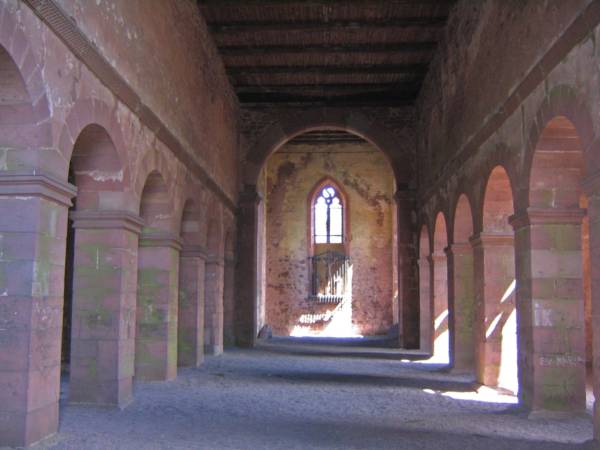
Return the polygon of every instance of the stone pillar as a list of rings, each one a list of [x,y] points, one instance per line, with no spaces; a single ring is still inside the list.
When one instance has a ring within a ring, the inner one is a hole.
[[[205,353],[211,355],[220,355],[223,351],[223,298],[224,264],[223,260],[217,256],[212,256],[206,261],[205,278],[205,324],[204,347]]]
[[[475,322],[475,304],[473,284],[474,280],[473,251],[469,243],[454,243],[447,249],[449,276],[449,288],[448,292],[450,343],[450,352],[453,369],[460,372],[473,372],[475,365],[475,332],[474,328]]]
[[[225,256],[223,297],[224,309],[224,328],[223,332],[224,340],[224,345],[231,346],[235,344],[235,272],[235,259],[233,254],[226,254]]]
[[[261,200],[254,186],[246,186],[246,190],[240,194],[238,217],[238,264],[235,278],[237,298],[235,321],[236,344],[242,347],[251,347],[255,345],[258,332],[257,328],[258,274],[257,260],[258,206]]]
[[[72,214],[73,226],[76,230],[74,262],[69,401],[79,403],[88,403],[125,407],[132,399],[132,383],[134,364],[138,237],[143,223],[139,217],[124,211],[77,211]]]
[[[203,362],[204,354],[204,311],[205,303],[204,298],[205,262],[207,257],[204,248],[197,246],[184,246],[181,252],[179,272],[179,295],[178,328],[177,338],[178,342],[178,365],[184,367],[197,367]]]
[[[419,344],[419,312],[420,300],[417,288],[418,284],[415,278],[417,258],[413,238],[413,226],[411,218],[414,207],[413,203],[414,193],[408,190],[400,190],[395,193],[394,198],[396,205],[396,224],[397,231],[396,235],[397,247],[397,293],[399,324],[399,345],[404,348],[416,348]]]
[[[138,261],[138,281],[137,324],[135,354],[135,378],[142,380],[167,380],[175,378],[177,373],[177,335],[179,260],[181,246],[180,239],[167,232],[141,234]]]
[[[596,324],[600,323],[600,172],[586,179],[583,186],[587,196],[588,204],[589,234],[590,268],[592,307],[591,315],[592,315],[591,323]],[[594,438],[600,441],[600,327],[592,325],[593,382],[594,398],[593,418],[594,424]]]
[[[502,351],[502,320],[496,320],[503,311],[514,307],[514,295],[507,292],[514,280],[515,260],[514,240],[512,234],[481,233],[471,237],[475,260],[475,293],[477,309],[476,318],[476,372],[478,382],[488,386],[497,386],[501,363]],[[504,299],[508,305],[502,306],[504,294],[509,294],[510,298]]]
[[[4,172],[0,174],[0,434],[0,447],[6,446],[15,447],[28,446],[56,432],[58,427],[63,296],[64,292],[64,273],[68,208],[76,191],[71,185],[42,174],[20,174]]]
[[[526,211],[511,217],[510,221],[515,230],[515,236],[519,354],[520,401],[533,411],[583,411],[585,407],[585,359],[584,306],[582,276],[581,225],[584,209],[538,209],[530,208]]]
[[[420,302],[420,314],[419,318],[420,326],[420,350],[431,355],[433,351],[433,291],[432,287],[433,283],[433,276],[431,255],[419,258]]]

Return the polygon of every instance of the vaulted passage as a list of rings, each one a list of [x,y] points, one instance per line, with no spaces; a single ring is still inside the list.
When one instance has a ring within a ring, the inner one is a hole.
[[[462,0],[161,0],[96,0],[0,0],[0,448],[75,448],[564,448],[597,445],[600,438],[600,225],[600,60],[600,1],[590,0],[548,1]]]

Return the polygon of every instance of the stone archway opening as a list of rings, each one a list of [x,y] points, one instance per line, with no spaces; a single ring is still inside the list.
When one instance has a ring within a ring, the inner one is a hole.
[[[188,199],[184,204],[181,221],[180,234],[182,241],[182,250],[180,254],[179,269],[179,282],[177,336],[177,355],[178,367],[197,367],[202,363],[204,355],[204,288],[205,266],[207,255],[204,246],[205,229],[201,209],[194,200]]]
[[[513,223],[520,239],[519,244],[529,250],[529,260],[518,281],[521,291],[517,293],[523,299],[518,302],[523,314],[520,327],[523,335],[519,337],[523,398],[524,403],[533,410],[568,411],[583,411],[586,407],[586,367],[590,368],[593,352],[591,338],[591,306],[589,232],[586,207],[587,200],[581,188],[585,170],[583,147],[574,124],[566,116],[556,116],[546,124],[536,144],[532,162],[529,183],[529,208],[515,218]],[[524,304],[527,300],[531,302],[530,309]]]
[[[433,313],[432,272],[432,260],[431,255],[429,233],[427,225],[422,225],[419,240],[419,286],[420,312],[419,316],[420,330],[420,350],[431,356],[433,352]]]
[[[119,241],[123,237],[120,230],[112,229],[112,225],[124,217],[106,209],[106,199],[113,199],[122,193],[126,185],[124,170],[115,146],[106,129],[96,124],[90,124],[83,128],[75,141],[69,168],[69,182],[77,187],[77,195],[70,210],[67,229],[65,268],[65,285],[63,311],[62,368],[65,375],[69,374],[68,399],[73,402],[120,406],[129,402],[131,398],[131,374],[124,373],[118,366],[118,360],[133,348],[133,342],[119,330],[128,312],[132,312],[133,308],[124,306],[124,299],[132,294],[122,291],[122,271],[128,269],[128,263],[120,259],[118,255],[128,245]]]
[[[259,270],[258,285],[264,287],[264,316],[259,306],[259,321],[277,336],[332,338],[359,338],[365,336],[397,340],[398,308],[398,264],[394,253],[397,222],[396,214],[394,173],[385,155],[372,144],[346,131],[319,129],[298,135],[282,146],[268,158],[259,177],[258,190],[261,195],[264,213],[258,219],[259,224],[257,262]]]
[[[476,308],[474,284],[474,256],[470,240],[473,234],[473,216],[470,202],[466,195],[462,193],[457,203],[454,218],[454,233],[453,242],[448,251],[448,256],[452,258],[452,291],[449,299],[451,327],[451,352],[453,369],[456,371],[473,372],[475,363],[475,344]]]
[[[513,230],[508,220],[514,211],[511,183],[507,173],[502,166],[497,166],[491,172],[487,180],[483,206],[483,225],[481,234],[475,237],[473,243],[477,253],[478,287],[478,296],[480,307],[478,319],[477,358],[477,377],[479,382],[485,385],[502,388],[516,394],[519,386],[517,359],[517,314],[515,301],[515,258]]]
[[[172,233],[172,201],[164,178],[157,170],[148,175],[141,195],[140,214],[143,221],[143,226],[139,243],[138,262],[135,353],[135,378],[142,380],[167,380],[175,378],[177,373],[177,334],[179,263],[181,244],[180,237]]]
[[[224,259],[223,234],[222,225],[219,219],[214,218],[209,220],[207,231],[207,236],[206,240],[207,244],[208,257],[205,274],[205,325],[204,332],[205,354],[218,355],[222,353],[224,348],[224,307],[223,303],[224,281]]]
[[[433,244],[433,251],[431,255],[433,271],[433,282],[432,286],[433,294],[433,355],[429,362],[445,364],[450,364],[450,340],[449,317],[448,288],[448,264],[446,250],[448,245],[446,220],[443,213],[439,212],[436,218],[434,230]]]

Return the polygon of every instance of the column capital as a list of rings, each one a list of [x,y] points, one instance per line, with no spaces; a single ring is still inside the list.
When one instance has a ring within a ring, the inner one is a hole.
[[[139,235],[144,223],[141,217],[128,211],[108,210],[100,210],[98,211],[74,211],[70,213],[70,217],[73,222],[73,227],[77,229],[123,229]]]
[[[182,257],[194,257],[202,259],[205,261],[208,259],[208,253],[205,247],[200,245],[189,245],[183,244],[180,255]]]
[[[514,244],[514,237],[512,233],[495,233],[484,232],[478,233],[470,237],[469,242],[473,248],[481,247],[494,246],[505,246]]]
[[[139,243],[140,247],[169,247],[174,249],[181,252],[182,246],[182,241],[180,237],[166,231],[162,231],[156,232],[142,232]]]
[[[509,222],[515,231],[531,225],[548,224],[580,224],[585,214],[585,209],[577,208],[530,208],[525,211],[519,212],[509,218]]]
[[[67,207],[73,206],[71,200],[77,194],[77,188],[71,184],[46,173],[35,172],[28,172],[0,171],[0,197],[37,197],[45,199]]]

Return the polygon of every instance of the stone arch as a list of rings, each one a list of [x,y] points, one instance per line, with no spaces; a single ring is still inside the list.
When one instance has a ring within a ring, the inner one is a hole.
[[[49,155],[54,152],[40,152],[40,148],[52,148],[53,144],[52,139],[53,135],[50,120],[51,113],[43,79],[41,67],[23,30],[18,26],[17,19],[4,3],[0,8],[0,17],[3,17],[2,28],[0,35],[0,144],[6,151],[0,165],[0,170],[9,170],[14,171],[35,169],[40,170],[52,169],[55,164]]]
[[[124,167],[123,163],[111,137],[103,126],[96,124],[90,124],[82,128],[74,143],[71,155],[69,181],[77,186],[78,192],[75,202],[77,210],[87,210],[118,209],[123,206],[124,199],[118,199],[111,194],[108,202],[102,200],[102,194],[106,192],[114,193],[121,192],[128,188],[128,173]]]
[[[3,19],[2,25],[3,31],[0,35],[0,70],[3,74],[0,89],[0,105],[3,121],[9,117],[13,125],[19,123],[35,124],[46,121],[51,115],[43,77],[42,68],[24,31],[20,26],[14,12],[10,10],[6,3],[0,6],[0,15]],[[2,107],[8,104],[12,105],[11,111]],[[7,77],[10,81],[8,85],[5,84]],[[51,138],[51,134],[47,134],[46,138]],[[10,92],[9,97],[5,95]]]
[[[398,186],[405,184],[410,178],[410,168],[406,161],[398,161],[398,142],[392,134],[372,119],[359,112],[324,108],[304,113],[302,117],[289,115],[267,128],[258,140],[248,151],[243,172],[243,179],[245,184],[255,186],[262,168],[268,157],[288,141],[299,135],[311,131],[322,129],[328,129],[345,131],[359,136],[369,142],[384,153],[391,165]]]
[[[146,232],[157,231],[170,231],[172,218],[172,203],[166,183],[163,177],[159,171],[155,170],[150,173],[146,179],[141,195],[139,215],[143,219]]]
[[[453,243],[468,243],[474,231],[474,216],[472,206],[473,203],[466,193],[462,193],[458,198],[455,205],[452,209],[453,213],[453,225],[452,229]]]
[[[203,224],[203,219],[202,208],[198,202],[192,198],[188,198],[184,201],[180,216],[180,235],[184,246],[202,246],[205,241],[203,234],[204,229]]]
[[[100,101],[88,99],[78,99],[71,109],[61,130],[58,141],[58,150],[66,162],[64,173],[66,174],[70,166],[78,157],[79,141],[82,137],[86,140],[83,144],[88,148],[83,150],[88,154],[91,147],[96,152],[104,147],[103,155],[107,153],[109,147],[112,161],[108,161],[105,156],[100,162],[103,167],[89,167],[89,171],[96,170],[98,176],[111,179],[113,181],[119,181],[122,185],[121,190],[131,190],[129,163],[123,135],[114,110],[110,109],[108,105]],[[118,162],[120,173],[113,171]],[[90,166],[94,165],[90,162]]]
[[[514,183],[508,171],[503,165],[497,164],[485,175],[485,181],[483,185],[483,194],[481,197],[481,229],[486,233],[512,233],[512,228],[507,219],[514,213],[515,208],[514,204],[515,194]]]
[[[529,137],[525,151],[523,174],[528,174],[522,178],[522,182],[519,187],[522,192],[517,200],[520,210],[522,205],[529,205],[529,175],[531,174],[538,144],[543,137],[543,133],[548,130],[548,124],[557,117],[563,117],[569,121],[576,132],[582,157],[585,163],[583,175],[591,176],[600,170],[600,143],[594,133],[594,122],[583,97],[578,95],[576,89],[570,85],[562,84],[552,88],[541,103],[529,132]]]
[[[309,192],[307,199],[307,236],[308,252],[311,257],[315,252],[314,232],[315,218],[314,203],[317,197],[325,186],[329,185],[333,187],[339,195],[342,205],[342,244],[347,254],[349,245],[348,238],[351,232],[351,225],[349,220],[350,214],[350,205],[347,194],[341,183],[331,176],[326,176],[318,181]]]

